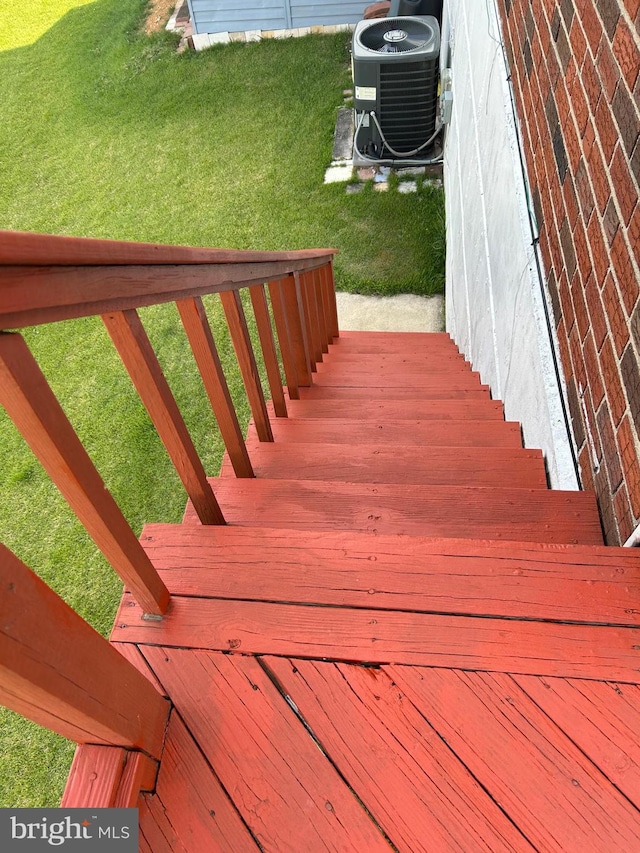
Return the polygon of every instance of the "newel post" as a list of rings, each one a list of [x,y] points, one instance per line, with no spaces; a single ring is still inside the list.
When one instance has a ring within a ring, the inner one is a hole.
[[[110,745],[141,750],[158,760],[160,756],[170,705],[145,677],[6,547],[0,543],[0,703],[63,736],[79,743]]]

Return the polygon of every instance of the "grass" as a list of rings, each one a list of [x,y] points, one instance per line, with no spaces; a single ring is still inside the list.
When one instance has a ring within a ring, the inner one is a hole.
[[[423,185],[417,194],[374,193],[370,186],[357,195],[346,195],[343,185],[323,185],[322,176],[330,159],[335,115],[349,82],[347,38],[330,36],[225,47],[177,56],[174,37],[164,33],[148,38],[140,35],[144,0],[34,0],[17,10],[14,3],[0,1],[0,228],[197,245],[276,249],[337,246],[336,277],[340,288],[363,293],[413,292],[427,294],[442,290],[444,271],[443,193]],[[137,533],[145,521],[178,521],[184,505],[184,493],[99,320],[91,319],[25,330],[26,338],[103,477]],[[109,632],[122,587],[4,414],[0,412],[0,537],[103,635]],[[73,752],[72,745],[7,711],[0,711],[0,807],[57,805]],[[172,305],[144,310],[143,318],[207,470],[215,474],[223,448]],[[210,317],[242,423],[249,413],[219,307],[209,299]]]

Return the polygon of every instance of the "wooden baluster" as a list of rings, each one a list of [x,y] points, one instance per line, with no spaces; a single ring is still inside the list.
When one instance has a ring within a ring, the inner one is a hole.
[[[282,280],[269,281],[269,290],[278,340],[290,399],[299,399],[298,383],[293,352],[290,337],[288,322],[283,303]]]
[[[315,366],[318,362],[322,362],[322,349],[320,339],[320,332],[318,314],[318,310],[313,283],[313,271],[307,271],[301,274],[301,283],[305,293],[309,320],[309,328],[310,352],[312,353],[313,369],[315,372]]]
[[[166,611],[169,601],[169,593],[104,483],[72,427],[21,335],[2,332],[0,336],[0,401],[30,447],[106,558],[147,614],[161,615]]]
[[[242,305],[238,291],[227,291],[220,294],[222,304],[230,331],[231,337],[238,361],[257,432],[260,441],[273,441],[273,436],[250,337]]]
[[[305,305],[298,276],[295,274],[281,281],[281,286],[283,298],[283,305],[287,320],[292,351],[294,358],[298,386],[311,386],[311,362],[306,328]]]
[[[312,373],[316,371],[315,349],[313,340],[312,325],[308,295],[308,291],[303,274],[298,273],[294,273],[294,279],[296,283],[296,289],[301,309],[301,313],[305,334],[305,345],[309,364],[309,368]]]
[[[332,340],[339,336],[339,328],[333,267],[331,259],[323,268],[324,274],[326,292],[328,300],[328,314],[329,320],[328,327]]]
[[[330,269],[328,265],[324,265],[319,271],[323,304],[327,335],[327,340],[328,344],[332,343],[335,336],[334,329],[334,318],[332,308],[332,296],[331,292],[332,286],[330,279]]]
[[[103,314],[102,319],[142,401],[146,408],[202,523],[207,524],[224,524],[225,520],[208,481],[201,461],[194,446],[176,402],[139,317],[135,310]]]
[[[196,297],[178,301],[177,306],[217,422],[236,476],[242,478],[252,478],[254,474],[242,433],[201,298]]]
[[[322,353],[328,353],[328,345],[330,337],[328,331],[328,320],[325,312],[324,289],[323,283],[322,270],[319,268],[314,270],[312,278],[317,308],[320,333],[320,342]]]
[[[143,750],[156,758],[160,757],[170,703],[160,695],[148,680],[8,549],[0,545],[0,703],[65,737],[80,743],[104,744]]]
[[[249,289],[251,299],[270,389],[276,417],[287,417],[287,410],[280,373],[280,369],[272,330],[271,321],[264,285],[257,285]]]

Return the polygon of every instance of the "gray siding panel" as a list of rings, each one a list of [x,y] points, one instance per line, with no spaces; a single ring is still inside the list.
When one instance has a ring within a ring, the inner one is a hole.
[[[334,0],[247,0],[244,4],[237,0],[191,0],[194,28],[197,33],[216,32],[233,32],[254,29],[275,29],[296,28],[320,25],[329,25],[355,23],[362,18],[365,9],[373,0],[356,0],[341,3]]]

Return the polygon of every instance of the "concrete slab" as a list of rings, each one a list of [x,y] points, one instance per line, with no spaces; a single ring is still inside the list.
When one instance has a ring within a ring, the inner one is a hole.
[[[346,331],[396,331],[419,332],[437,332],[444,331],[444,297],[439,295],[431,297],[427,297],[405,294],[392,297],[375,297],[344,293],[337,293],[337,300],[339,327]]]
[[[353,110],[347,107],[343,107],[338,110],[338,113],[334,135],[334,141],[332,155],[332,161],[345,161],[350,160],[352,155],[353,125]]]

